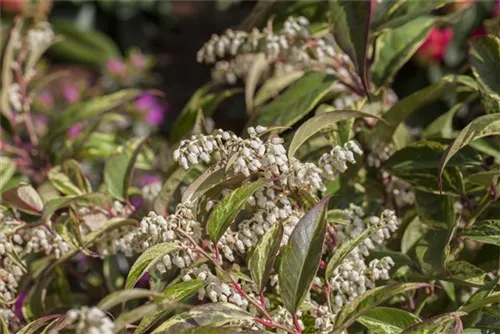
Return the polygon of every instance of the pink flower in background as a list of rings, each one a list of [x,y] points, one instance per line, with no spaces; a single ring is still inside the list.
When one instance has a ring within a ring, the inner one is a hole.
[[[161,180],[158,176],[150,174],[140,175],[139,182],[141,186],[143,186],[155,183],[161,183]]]
[[[42,91],[38,96],[38,100],[41,105],[45,108],[50,108],[53,106],[54,102],[52,94],[46,91]]]
[[[436,63],[442,61],[445,55],[447,47],[453,38],[454,33],[451,27],[441,28],[434,27],[431,31],[428,37],[420,47],[417,51],[417,58],[418,58],[425,63]]]
[[[486,36],[487,34],[487,33],[486,29],[482,28],[477,28],[479,29],[475,29],[471,34],[471,38],[481,37],[482,36]]]
[[[80,98],[80,93],[76,87],[74,86],[68,86],[63,89],[63,98],[69,103],[73,103],[77,102]]]
[[[500,16],[500,0],[497,0],[495,3],[493,10],[493,16],[495,17]]]
[[[145,56],[143,54],[137,53],[138,54],[133,54],[130,56],[130,60],[132,65],[135,70],[140,71],[144,70],[147,64],[147,60]]]
[[[67,130],[67,134],[69,138],[74,138],[78,136],[81,132],[83,128],[81,124],[76,124],[72,126]]]
[[[109,73],[113,75],[121,75],[125,73],[126,69],[126,67],[122,60],[115,58],[110,58],[107,62],[106,67]]]
[[[164,107],[159,103],[158,98],[151,94],[142,94],[135,102],[135,106],[139,112],[144,113],[145,117],[147,123],[153,126],[161,125],[164,120],[164,116],[166,111]]]

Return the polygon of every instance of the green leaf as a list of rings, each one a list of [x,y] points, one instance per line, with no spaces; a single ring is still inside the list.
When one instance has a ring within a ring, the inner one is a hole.
[[[333,276],[334,271],[351,252],[355,248],[360,244],[367,238],[377,231],[380,228],[376,227],[371,228],[367,229],[357,236],[344,243],[342,243],[338,249],[336,249],[333,255],[330,259],[327,266],[325,273],[325,279],[328,280]]]
[[[417,316],[404,310],[386,307],[376,307],[357,319],[357,321],[366,327],[372,334],[399,334],[406,328],[418,323],[421,321]]]
[[[306,74],[299,79],[282,94],[270,103],[257,110],[256,116],[252,118],[248,126],[254,126],[258,125],[267,126],[277,126],[290,127],[309,113],[332,89],[337,80],[334,76],[319,72],[312,72]]]
[[[122,201],[126,199],[131,176],[134,165],[140,149],[145,142],[145,138],[132,138],[119,149],[120,150],[107,159],[104,168],[104,182],[106,186],[106,190],[114,197]]]
[[[304,75],[304,71],[292,71],[292,72],[272,77],[265,82],[262,86],[257,93],[253,102],[254,107],[258,107],[268,100],[277,96],[284,89],[289,86],[300,78]]]
[[[20,334],[34,334],[38,332],[41,328],[47,325],[50,321],[59,317],[61,316],[59,315],[48,315],[35,320],[29,323],[15,333]],[[4,333],[9,333],[9,331],[8,331]]]
[[[440,142],[428,140],[422,140],[420,141],[414,142],[396,152],[384,163],[384,167],[392,171],[405,170],[412,170],[433,168],[437,169],[442,156],[447,149],[447,145]],[[456,155],[448,162],[448,166],[477,166],[482,164],[482,157],[473,148],[469,148]]]
[[[9,332],[7,325],[3,317],[1,318],[0,319],[0,332],[3,333],[8,334]]]
[[[131,289],[136,283],[157,261],[161,259],[164,255],[179,249],[179,246],[173,243],[162,243],[153,246],[149,248],[139,256],[139,257],[134,263],[130,271],[126,280],[125,289]]]
[[[76,248],[83,249],[83,238],[80,229],[79,222],[73,210],[70,210],[69,214],[65,215],[61,215],[55,222],[54,227],[56,231],[65,241],[71,245]]]
[[[179,186],[180,186],[190,171],[185,169],[177,165],[173,165],[167,172],[167,176],[165,181],[160,192],[155,199],[153,206],[155,211],[159,214],[163,214],[167,212],[167,210],[174,199],[174,195]]]
[[[66,132],[71,126],[80,122],[91,118],[100,116],[105,113],[137,97],[141,94],[141,91],[137,89],[126,89],[111,94],[95,97],[91,100],[73,104],[62,113],[58,114],[57,118],[53,119],[49,127],[52,131],[45,139],[50,143],[58,136]]]
[[[75,25],[73,21],[67,20],[58,20],[51,23],[55,34],[64,38],[52,46],[48,51],[53,55],[61,59],[79,62],[85,64],[96,66],[103,66],[109,58],[120,58],[121,56],[118,48],[108,36],[95,30],[89,29],[80,29]]]
[[[214,187],[225,180],[227,176],[224,169],[217,166],[211,166],[205,171],[195,180],[187,187],[183,194],[182,198],[182,202],[196,202],[201,196]]]
[[[422,283],[405,283],[401,284],[395,284],[378,287],[370,290],[364,294],[355,298],[353,301],[344,306],[338,315],[334,327],[338,331],[346,329],[355,321],[381,303],[392,297],[410,290],[413,290],[429,286],[428,284]]]
[[[243,321],[253,321],[254,316],[253,316],[235,305],[227,303],[210,303],[195,307],[188,311],[177,315],[171,318],[162,324],[151,333],[154,334],[162,333],[163,334],[178,333],[181,331],[206,326],[210,326],[219,327],[231,323],[235,323]]]
[[[485,186],[490,186],[498,183],[500,179],[500,168],[482,172],[480,172],[472,174],[467,177],[467,181],[474,184]]]
[[[58,190],[65,195],[72,196],[77,195],[81,195],[87,192],[87,191],[80,188],[75,184],[73,182],[71,178],[64,172],[62,166],[55,166],[49,170],[48,174],[48,178],[54,187]]]
[[[308,292],[315,276],[320,263],[323,245],[325,237],[327,221],[326,214],[330,197],[323,199],[304,215],[297,224],[292,233],[288,243],[284,248],[281,254],[279,273],[280,292],[283,303],[290,313],[295,314]]]
[[[464,230],[461,234],[463,237],[483,243],[495,245],[500,247],[500,220],[486,220],[479,223],[474,224],[471,228]]]
[[[500,303],[500,292],[495,292],[490,295],[490,296],[480,299],[476,300],[471,303],[468,303],[462,307],[462,311],[467,312],[465,313],[470,313],[475,310],[479,309],[483,307],[491,304]]]
[[[121,313],[114,321],[113,333],[123,333],[123,329],[129,324],[135,323],[137,321],[153,313],[169,310],[178,309],[186,306],[168,301],[157,303],[151,303],[140,306],[130,311]]]
[[[408,328],[401,333],[403,334],[425,334],[444,333],[449,332],[449,326],[455,322],[460,317],[467,314],[463,312],[453,312],[439,315],[426,320],[420,323],[414,325]]]
[[[241,209],[251,195],[269,181],[262,179],[245,185],[233,191],[227,196],[223,198],[221,202],[216,206],[207,223],[207,232],[213,242],[217,243],[230,225],[234,220]]]
[[[433,122],[424,129],[422,133],[422,137],[426,139],[431,138],[451,138],[453,133],[453,118],[455,115],[464,105],[460,103],[461,104],[457,104],[448,111],[434,120]]]
[[[11,178],[15,173],[16,169],[16,166],[14,162],[9,158],[5,156],[2,156],[0,160],[0,191],[4,190],[6,185]]]
[[[211,116],[220,103],[221,103],[226,99],[240,92],[240,89],[227,89],[217,93],[208,93],[212,86],[211,84],[207,84],[198,89],[192,96],[176,120],[172,127],[172,132],[170,136],[170,141],[173,143],[180,141],[183,137],[188,136],[192,131],[196,123],[199,110],[201,110],[204,116]]]
[[[151,290],[143,289],[126,289],[128,290],[123,290],[112,292],[114,293],[109,294],[98,303],[97,307],[104,311],[109,310],[115,306],[126,302],[130,300],[148,298],[161,296],[162,294]]]
[[[277,222],[271,226],[271,227],[259,240],[252,250],[248,261],[248,265],[252,278],[257,285],[260,293],[264,290],[270,275],[275,260],[281,244],[283,233],[283,227],[281,223]]]
[[[398,126],[410,115],[416,110],[425,105],[440,99],[441,98],[454,87],[454,84],[445,81],[431,85],[408,96],[397,103],[381,117],[388,123],[378,122],[370,136],[372,145],[374,147],[379,144],[390,142]]]
[[[395,29],[391,29],[384,32],[377,40],[375,61],[372,67],[372,78],[374,83],[380,87],[388,84],[399,70],[410,58],[417,50],[424,41],[428,35],[435,22],[434,18],[430,16],[425,16],[411,21]]]
[[[378,31],[382,31],[385,29],[393,29],[405,24],[423,15],[429,14],[433,11],[453,1],[454,0],[428,0],[423,2],[419,1],[413,1],[400,0],[391,2],[391,6],[380,22],[375,27]]]
[[[368,84],[369,79],[367,54],[369,31],[371,20],[371,1],[344,1],[336,0],[330,2],[331,28],[336,41],[340,47],[350,58],[353,62],[360,77],[367,95],[369,90]]]
[[[401,253],[406,254],[412,248],[425,233],[425,228],[421,222],[418,216],[415,216],[412,220],[406,227],[404,231],[403,235],[401,239]]]
[[[2,200],[11,206],[24,212],[34,215],[40,215],[44,207],[43,202],[36,190],[32,186],[28,184],[23,183],[18,186],[7,191],[1,194]]]
[[[487,115],[481,116],[475,119],[462,130],[454,141],[443,155],[440,164],[439,174],[440,184],[441,184],[443,170],[449,161],[460,149],[477,139],[487,136],[496,135],[500,135],[500,117],[496,114]]]
[[[500,80],[498,74],[500,71],[500,40],[498,37],[491,35],[479,37],[472,39],[472,47],[470,50],[470,61],[474,75],[481,86],[485,87],[488,93],[500,94]]]
[[[302,144],[310,138],[322,130],[334,126],[338,122],[346,119],[360,117],[378,117],[373,115],[359,111],[353,110],[335,110],[337,111],[328,112],[311,118],[301,125],[295,133],[290,144],[288,151],[288,157],[293,157]]]
[[[484,285],[487,273],[481,269],[466,261],[452,261],[445,264],[450,274],[450,279],[460,281],[466,282],[470,284],[479,285]]]
[[[163,300],[173,302],[180,302],[189,297],[196,294],[198,291],[204,287],[205,283],[204,281],[197,279],[192,279],[194,280],[184,281],[176,284],[169,287],[163,291],[163,298],[157,298],[157,300]],[[142,334],[148,331],[154,324],[167,315],[169,311],[161,311],[148,315],[143,318],[134,332],[134,334]]]

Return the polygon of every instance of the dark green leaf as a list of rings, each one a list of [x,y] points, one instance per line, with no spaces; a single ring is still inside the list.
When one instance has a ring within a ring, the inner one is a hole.
[[[257,285],[260,293],[264,290],[268,280],[277,254],[281,244],[283,232],[283,227],[281,223],[277,222],[261,237],[251,252],[248,262],[250,273],[253,279]]]
[[[184,313],[179,314],[171,318],[162,324],[151,333],[154,334],[169,334],[178,333],[181,331],[206,326],[214,326],[216,327],[240,321],[253,321],[254,316],[253,316],[235,305],[226,303],[216,303],[214,304],[205,304],[194,308]]]
[[[421,321],[417,316],[404,310],[386,307],[376,307],[365,314],[365,315],[356,320],[365,326],[372,334],[399,334],[406,328],[418,323]]]
[[[230,225],[234,220],[241,209],[251,195],[269,181],[263,179],[244,185],[233,191],[227,196],[223,198],[221,202],[216,206],[207,223],[207,231],[212,241],[217,242],[222,236]]]
[[[466,282],[470,284],[479,285],[485,284],[485,280],[487,273],[481,269],[466,261],[452,261],[445,264],[450,274],[450,279],[460,281]]]
[[[264,126],[279,126],[290,127],[310,112],[331,90],[337,80],[334,76],[319,72],[312,72],[306,74],[298,80],[281,95],[270,103],[257,110],[257,114],[250,122],[251,126],[261,125]]]
[[[387,286],[377,287],[356,298],[351,302],[345,306],[343,308],[338,315],[335,323],[334,328],[339,331],[347,328],[355,321],[377,306],[379,304],[392,297],[410,290],[413,290],[429,286],[428,284],[422,283],[402,283],[404,284],[385,285]]]
[[[376,117],[376,116],[366,113],[354,110],[335,110],[337,111],[328,112],[314,117],[308,120],[298,128],[293,137],[288,150],[288,155],[290,158],[294,156],[300,146],[310,138],[322,130],[331,127],[335,126],[336,123],[345,119],[361,117]]]
[[[480,242],[493,245],[500,246],[500,220],[488,220],[475,224],[471,228],[464,230],[461,234],[463,237]]]
[[[53,130],[47,137],[47,141],[50,142],[58,136],[66,132],[71,126],[80,122],[91,118],[100,116],[105,113],[137,97],[141,94],[141,91],[137,89],[129,89],[110,94],[96,97],[90,100],[74,104],[73,104],[66,110],[58,115],[53,124],[50,125],[50,129]]]
[[[332,29],[335,40],[343,51],[348,55],[353,62],[364,86],[365,92],[367,95],[369,90],[368,83],[370,79],[369,76],[368,61],[367,57],[369,30],[371,21],[371,1],[345,1],[335,0],[330,2],[330,10]]]
[[[126,199],[131,176],[134,165],[140,149],[145,142],[145,138],[132,138],[120,148],[118,152],[109,157],[106,161],[104,169],[104,184],[105,182],[107,192],[116,198],[122,201]]]
[[[433,11],[453,1],[454,0],[438,0],[414,1],[398,0],[390,3],[391,5],[386,14],[376,27],[377,31],[381,31],[388,28],[391,29],[396,28],[409,22],[423,15],[429,14]]]
[[[426,320],[422,322],[412,326],[403,331],[402,334],[425,334],[444,333],[449,332],[450,328],[449,328],[456,320],[462,316],[467,314],[463,312],[453,312],[439,315]]]
[[[472,47],[470,50],[470,62],[472,66],[473,72],[480,85],[484,87],[488,93],[500,95],[500,81],[498,73],[500,73],[500,40],[498,37],[491,35],[483,36],[472,39]]]
[[[329,197],[323,199],[304,215],[297,224],[291,235],[288,243],[285,247],[282,252],[279,271],[280,291],[284,306],[293,314],[297,311],[300,305],[309,291],[310,287],[315,276],[320,262],[327,224],[326,217],[326,212],[328,208]]]
[[[44,207],[43,202],[36,190],[32,186],[28,184],[20,184],[20,185],[5,192],[1,196],[3,201],[4,201],[11,206],[24,212],[35,215],[40,215]]]
[[[162,243],[153,246],[149,248],[143,253],[139,257],[134,263],[129,273],[126,281],[125,288],[128,289],[132,288],[141,277],[159,260],[166,254],[179,249],[179,246],[173,243]]]
[[[488,171],[480,172],[472,174],[467,177],[467,181],[471,183],[486,186],[490,186],[498,183],[500,179],[500,168],[499,168]]]
[[[500,117],[496,114],[487,115],[481,116],[475,119],[462,130],[454,141],[443,155],[440,163],[439,176],[440,180],[445,167],[449,161],[460,149],[477,139],[487,136],[496,135],[500,135]]]
[[[163,293],[164,297],[160,298],[156,298],[156,300],[161,300],[173,302],[180,302],[189,297],[195,294],[204,287],[205,283],[204,281],[197,279],[192,279],[194,280],[185,281],[178,283],[167,288]],[[161,311],[148,315],[143,318],[134,332],[134,334],[142,334],[146,332],[157,322],[169,313],[168,309],[167,311]]]
[[[453,84],[446,82],[439,82],[441,83],[434,84],[412,94],[396,103],[392,108],[383,115],[383,119],[388,123],[378,122],[370,136],[372,145],[375,146],[381,143],[390,142],[398,126],[414,111],[425,105],[440,99],[455,86]]]
[[[429,33],[435,22],[434,18],[430,16],[426,16],[410,21],[395,29],[390,29],[384,32],[377,40],[375,61],[372,67],[372,76],[374,83],[378,86],[383,86],[388,84],[399,70],[410,58],[424,41]]]

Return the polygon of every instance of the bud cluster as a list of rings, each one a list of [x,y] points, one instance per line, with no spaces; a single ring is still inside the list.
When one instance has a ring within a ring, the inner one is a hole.
[[[323,169],[325,178],[330,179],[334,179],[337,171],[342,173],[346,171],[348,167],[346,161],[352,164],[357,163],[354,157],[354,153],[361,155],[363,154],[362,150],[359,147],[354,141],[347,141],[342,148],[342,146],[337,146],[333,147],[330,153],[324,153],[321,157],[319,161],[319,166]]]
[[[78,309],[71,309],[66,314],[66,319],[70,328],[74,329],[76,334],[113,334],[114,325],[113,321],[100,309],[96,307],[87,307],[85,306]],[[49,333],[54,334],[60,333],[56,330],[54,330]]]
[[[194,279],[198,279],[205,282],[205,286],[198,291],[198,299],[202,300],[207,297],[209,299],[214,303],[219,302],[229,302],[245,309],[247,309],[249,302],[228,284],[222,281],[215,275],[211,271],[207,265],[204,264],[199,267],[189,269],[182,274],[182,281],[188,281]]]
[[[350,253],[334,271],[330,283],[332,287],[332,308],[335,313],[339,312],[343,306],[351,301],[356,297],[375,287],[375,281],[381,279],[385,280],[389,279],[389,270],[394,264],[392,258],[387,256],[381,259],[375,259],[367,264],[364,259],[369,255],[369,251],[374,248],[376,244],[380,244],[390,237],[392,233],[398,228],[398,221],[393,211],[387,210],[383,211],[380,218],[374,216],[363,220],[364,214],[362,209],[351,204],[351,208],[347,212],[351,219],[350,225],[340,225],[336,226],[336,232],[337,244],[340,245],[358,236],[367,229],[374,227],[378,227],[377,231],[372,235],[366,238],[360,245],[353,249]]]
[[[215,64],[212,76],[215,81],[226,81],[233,84],[240,78],[245,79],[255,59],[256,54],[264,54],[269,63],[277,65],[275,69],[275,74],[285,71],[296,70],[325,70],[346,78],[350,76],[345,67],[353,67],[347,55],[337,52],[334,46],[333,38],[318,38],[312,37],[309,27],[309,21],[304,17],[289,17],[284,23],[282,29],[275,33],[270,25],[261,31],[255,28],[250,32],[228,30],[222,35],[212,35],[211,39],[197,52],[197,59],[198,63]],[[228,61],[221,60],[228,57],[232,59]]]
[[[31,253],[38,253],[43,252],[46,256],[53,255],[57,258],[59,258],[71,249],[71,246],[58,234],[50,230],[44,226],[39,226],[29,231],[28,236],[29,241],[26,244],[24,252],[28,254]]]

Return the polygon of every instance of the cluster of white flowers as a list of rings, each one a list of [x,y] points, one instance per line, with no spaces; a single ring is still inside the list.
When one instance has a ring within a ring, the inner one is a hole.
[[[11,256],[17,257],[17,254],[21,252],[24,241],[20,235],[15,233],[15,229],[20,226],[20,222],[7,215],[3,210],[0,210],[0,301],[11,302],[17,297],[17,292],[20,281],[23,275],[23,269],[17,263],[12,260]]]
[[[0,307],[0,319],[1,317],[9,328],[10,322],[11,321],[15,319],[15,315],[13,311],[9,308],[6,308]]]
[[[385,145],[378,145],[374,147],[367,157],[367,162],[369,166],[377,168],[380,168],[383,163],[390,158],[393,153],[395,152],[395,148],[391,145],[387,145],[383,144]]]
[[[197,52],[197,62],[211,64],[215,63],[213,74],[213,79],[217,81],[226,81],[234,84],[238,78],[245,78],[254,60],[254,54],[263,53],[269,62],[279,65],[275,70],[275,74],[291,70],[325,70],[346,78],[350,76],[345,67],[352,65],[347,55],[336,51],[333,42],[333,38],[312,38],[309,28],[309,21],[304,17],[289,17],[284,23],[282,29],[278,32],[274,32],[271,27],[267,27],[260,31],[255,28],[250,32],[228,30],[222,35],[212,35],[211,39]],[[221,60],[227,57],[235,58],[229,61]]]
[[[295,328],[295,326],[291,313],[285,308],[281,306],[277,306],[279,307],[273,312],[272,317],[274,322],[285,325],[291,328]],[[298,323],[299,325],[302,330],[305,328],[303,322],[299,318]],[[279,328],[276,331],[276,333],[283,334],[288,333],[284,330]],[[296,315],[300,318],[302,315],[302,311],[297,311]]]
[[[207,297],[214,303],[219,302],[228,302],[236,305],[244,309],[247,309],[249,302],[232,287],[228,284],[222,281],[215,275],[211,271],[209,267],[205,264],[204,264],[199,267],[191,268],[182,273],[182,281],[188,281],[194,279],[198,279],[205,282],[205,286],[198,291],[198,298],[201,300]]]
[[[153,203],[153,202],[160,192],[161,192],[162,186],[161,182],[157,181],[159,182],[155,182],[148,184],[144,185],[141,189],[142,198],[143,198],[146,203]]]
[[[44,226],[39,226],[29,231],[29,241],[26,243],[24,251],[26,254],[33,253],[38,253],[42,252],[46,255],[53,255],[57,258],[59,258],[71,249],[71,246],[58,234],[50,230]]]
[[[323,169],[325,178],[332,179],[335,177],[337,171],[342,173],[347,170],[348,167],[346,163],[347,162],[354,164],[356,161],[354,157],[354,153],[362,156],[362,151],[357,144],[353,141],[347,141],[342,148],[342,146],[337,146],[333,147],[330,153],[324,153],[321,157],[319,161],[319,166]]]
[[[22,109],[21,97],[19,84],[16,83],[12,83],[9,88],[8,93],[9,101],[12,107],[16,112],[20,112]]]
[[[266,126],[248,127],[249,138],[243,139],[229,132],[218,129],[213,134],[205,136],[201,135],[193,136],[188,140],[181,141],[180,145],[174,152],[174,160],[187,169],[191,165],[198,164],[200,160],[206,163],[210,163],[216,154],[220,157],[217,165],[235,174],[241,173],[246,176],[258,171],[263,173],[265,177],[278,183],[277,185],[284,188],[297,188],[326,190],[322,175],[324,171],[313,163],[304,163],[294,158],[289,159],[283,144],[283,139],[276,135],[272,135],[264,142],[259,136],[267,131]],[[361,152],[358,146],[353,142],[348,142],[345,147],[335,147],[333,153],[323,158],[323,165],[327,168],[332,166],[329,172],[333,173],[333,163],[337,163],[343,169],[343,164],[335,162],[343,157],[352,162],[354,159],[351,150],[357,153]],[[331,155],[336,153],[338,156]]]
[[[398,207],[402,207],[406,205],[411,205],[415,203],[415,194],[410,184],[403,180],[399,178],[384,171],[382,174],[384,184],[386,191],[392,195]]]
[[[66,314],[66,319],[70,328],[74,329],[76,334],[112,334],[115,326],[112,320],[100,309],[96,307],[87,307],[85,306],[78,309],[71,309]],[[58,334],[58,330],[52,330],[49,334]]]
[[[327,306],[323,305],[319,305],[317,309],[313,310],[313,315],[315,318],[315,328],[318,334],[327,334],[332,332],[335,319],[336,315],[330,312]]]
[[[389,270],[394,264],[392,258],[388,257],[373,260],[367,265],[364,258],[369,255],[369,251],[374,248],[376,244],[380,244],[390,237],[392,233],[398,228],[398,221],[393,211],[387,210],[383,211],[380,218],[375,216],[364,219],[364,213],[362,209],[356,206],[352,206],[347,212],[351,218],[351,223],[348,225],[340,225],[336,226],[336,244],[340,245],[357,236],[366,230],[375,226],[379,229],[371,236],[366,238],[360,245],[353,249],[350,253],[334,271],[330,283],[332,287],[332,306],[334,313],[339,312],[343,306],[351,301],[356,297],[375,287],[375,281],[380,279],[389,280]]]
[[[275,191],[272,187],[264,187],[248,198],[248,203],[254,210],[251,217],[240,222],[237,227],[236,232],[230,229],[220,238],[219,245],[225,257],[230,261],[234,261],[233,251],[237,251],[243,254],[254,245],[262,235],[269,230],[272,225],[278,222],[284,227],[282,245],[287,244],[290,236],[294,228],[304,213],[303,212],[292,208],[293,200],[284,193]]]
[[[29,44],[30,51],[39,54],[41,54],[47,50],[51,46],[54,41],[55,36],[53,30],[48,22],[41,22],[34,28],[28,31],[27,39]]]
[[[138,228],[127,229],[123,236],[116,238],[116,234],[121,233],[117,230],[115,234],[99,242],[97,246],[98,253],[104,256],[118,252],[122,252],[127,256],[131,256],[135,253],[140,254],[150,247],[163,242],[172,242],[176,243],[180,246],[180,250],[165,255],[155,266],[158,271],[163,272],[170,268],[174,265],[180,268],[184,268],[190,265],[195,259],[196,255],[192,250],[193,245],[177,231],[180,230],[198,240],[201,238],[201,226],[194,218],[191,208],[188,203],[182,203],[177,206],[176,212],[166,218],[151,211],[147,216],[142,219]]]

